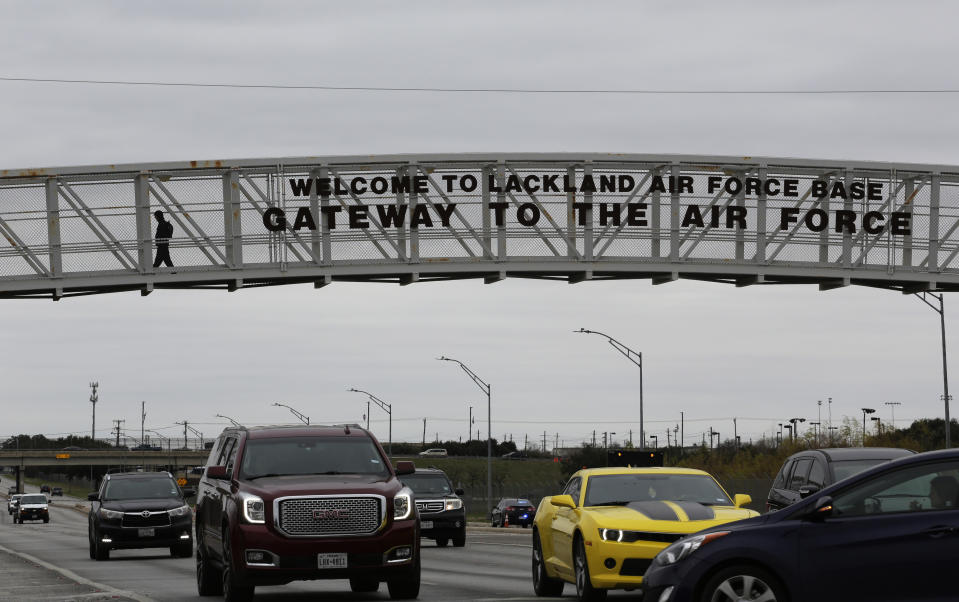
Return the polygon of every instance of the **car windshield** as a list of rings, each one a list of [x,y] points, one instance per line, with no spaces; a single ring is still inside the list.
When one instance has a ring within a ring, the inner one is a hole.
[[[865,459],[836,461],[832,463],[832,468],[835,475],[835,480],[838,481],[863,471],[879,464],[889,461],[889,458],[873,458],[869,459]]]
[[[175,481],[167,477],[148,477],[144,478],[134,478],[112,479],[107,482],[102,499],[107,500],[146,499],[163,499],[179,497],[179,491]]]
[[[684,474],[623,474],[619,475],[596,475],[588,478],[584,506],[621,505],[633,502],[666,500],[673,501],[689,501],[709,505],[734,505],[730,499],[713,479],[706,475]]]
[[[21,505],[34,504],[46,504],[47,500],[46,496],[37,494],[33,495],[25,495],[21,497],[19,501]]]
[[[413,474],[409,475],[404,475],[401,479],[404,485],[408,486],[415,494],[422,495],[427,495],[431,494],[444,495],[452,494],[452,490],[446,477],[438,474]]]
[[[386,463],[372,439],[365,437],[302,436],[265,439],[252,439],[247,441],[243,454],[240,473],[241,479],[253,479],[267,476],[308,475],[364,474],[386,476],[389,471]]]

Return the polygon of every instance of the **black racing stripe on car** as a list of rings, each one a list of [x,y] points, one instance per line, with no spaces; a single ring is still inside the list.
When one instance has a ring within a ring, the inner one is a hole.
[[[631,502],[625,506],[641,513],[650,519],[655,520],[664,520],[679,521],[679,517],[671,507],[662,501],[641,501],[639,502]]]
[[[687,515],[690,520],[710,520],[715,518],[715,512],[711,507],[700,504],[696,502],[680,501],[674,503],[680,507]]]

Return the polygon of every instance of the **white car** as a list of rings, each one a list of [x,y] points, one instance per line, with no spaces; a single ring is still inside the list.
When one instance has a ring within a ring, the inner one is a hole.
[[[48,523],[50,519],[48,505],[48,499],[45,494],[39,493],[29,493],[22,495],[13,515],[14,522],[22,524],[26,520],[41,520],[45,523]]]
[[[443,448],[430,448],[419,453],[419,456],[424,457],[447,457],[448,455],[447,450]]]
[[[8,514],[13,515],[17,504],[19,499],[24,494],[11,494],[8,501]]]

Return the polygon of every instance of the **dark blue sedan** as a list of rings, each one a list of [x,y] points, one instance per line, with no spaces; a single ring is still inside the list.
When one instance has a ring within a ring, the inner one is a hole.
[[[682,539],[661,551],[644,574],[644,602],[726,602],[744,600],[771,602],[852,602],[959,601],[959,576],[955,573],[959,556],[959,448],[914,455],[885,463],[837,483],[783,510],[711,529]]]

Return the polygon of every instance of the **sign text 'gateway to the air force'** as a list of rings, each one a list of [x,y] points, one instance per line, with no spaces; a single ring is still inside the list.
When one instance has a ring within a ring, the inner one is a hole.
[[[352,229],[370,228],[370,219],[377,219],[382,227],[449,227],[457,204],[451,203],[394,203],[321,206],[317,216],[306,206],[298,208],[291,224],[285,210],[274,206],[263,213],[263,223],[269,231],[317,229],[319,224],[330,229],[345,226]],[[883,201],[883,183],[858,181],[851,182],[814,180],[801,192],[799,178],[746,178],[707,176],[704,193],[712,195],[747,196],[789,199],[809,198],[815,201]],[[856,211],[849,209],[826,210],[819,208],[779,207],[777,228],[784,231],[801,225],[814,232],[832,231],[853,234],[860,229],[871,235],[882,234],[888,226],[891,235],[911,235],[911,212]],[[521,176],[512,174],[500,182],[491,174],[485,188],[492,193],[633,193],[638,185],[634,176],[627,174],[581,175],[577,178],[556,174],[532,174]],[[345,195],[428,194],[430,179],[427,175],[412,176],[333,178],[290,178],[289,183],[294,197]],[[579,226],[588,225],[594,213],[600,226],[648,227],[648,202],[572,202],[574,218]],[[680,226],[746,229],[748,207],[687,204],[682,207]],[[532,202],[518,203],[511,209],[508,202],[489,202],[495,227],[503,227],[509,218],[524,227],[536,226],[542,217],[540,205]],[[696,194],[693,176],[657,176],[650,177],[646,193]],[[476,192],[480,185],[479,177],[469,174],[441,174],[446,193]]]

